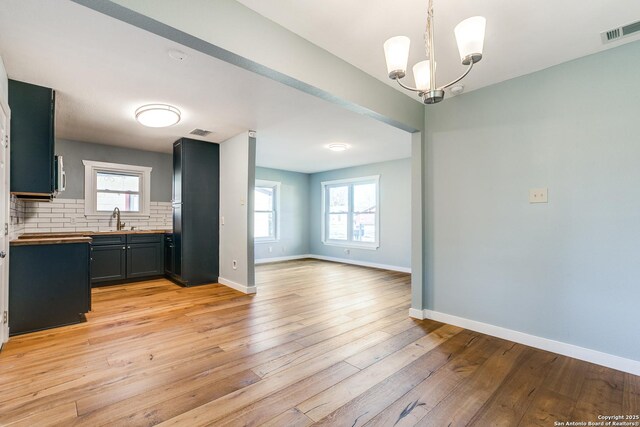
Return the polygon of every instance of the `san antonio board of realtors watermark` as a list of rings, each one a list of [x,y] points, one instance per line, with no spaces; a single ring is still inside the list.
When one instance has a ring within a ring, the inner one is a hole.
[[[594,426],[613,427],[640,427],[640,414],[636,414],[634,415],[598,415],[597,420],[591,421],[575,421],[571,420],[561,421],[554,421],[554,427],[568,427],[581,426],[590,427]]]

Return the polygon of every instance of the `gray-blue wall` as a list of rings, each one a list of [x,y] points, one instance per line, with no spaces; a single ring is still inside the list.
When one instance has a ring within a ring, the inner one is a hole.
[[[172,195],[172,179],[173,167],[171,154],[146,151],[99,144],[58,139],[55,148],[56,154],[64,156],[64,165],[67,178],[67,189],[58,197],[74,199],[84,199],[84,169],[83,160],[89,160],[152,167],[151,178],[151,188],[150,200],[158,202],[170,202]]]
[[[640,361],[640,329],[637,325],[640,299],[640,140],[638,122],[640,118],[640,42],[636,42],[463,95],[426,109],[428,143],[424,158],[427,168],[426,215],[425,306],[430,309]],[[528,204],[528,190],[537,187],[549,187],[549,204]]]
[[[267,168],[256,167],[256,179],[281,182],[280,192],[280,226],[279,241],[273,242],[255,243],[255,258],[260,259],[309,254],[309,174],[300,173]]]
[[[312,174],[310,178],[310,250],[312,254],[399,267],[411,268],[411,159],[405,159],[397,160],[342,169]],[[322,213],[322,197],[321,182],[326,181],[368,176],[380,175],[379,191],[380,197],[379,207],[380,225],[380,247],[376,250],[349,248],[350,253],[346,255],[344,247],[325,245],[322,241],[321,229]]]

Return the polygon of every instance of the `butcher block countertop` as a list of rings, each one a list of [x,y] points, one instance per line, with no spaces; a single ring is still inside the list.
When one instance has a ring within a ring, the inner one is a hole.
[[[104,235],[129,234],[163,234],[172,232],[168,230],[121,230],[119,231],[93,231],[71,232],[57,232],[35,233],[25,233],[10,242],[11,245],[34,245],[57,244],[91,242],[91,236]]]
[[[93,240],[89,237],[81,236],[74,236],[70,237],[49,237],[23,238],[14,239],[9,243],[13,246],[30,245],[46,245],[57,244],[80,243],[89,243]]]

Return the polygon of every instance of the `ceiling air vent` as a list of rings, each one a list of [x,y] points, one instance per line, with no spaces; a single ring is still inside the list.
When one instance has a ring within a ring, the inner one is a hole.
[[[608,43],[633,34],[639,32],[640,32],[640,21],[636,21],[636,22],[620,27],[615,28],[601,33],[602,43]]]
[[[207,136],[213,132],[207,130],[201,129],[195,128],[197,129],[192,130],[189,134],[203,137]]]

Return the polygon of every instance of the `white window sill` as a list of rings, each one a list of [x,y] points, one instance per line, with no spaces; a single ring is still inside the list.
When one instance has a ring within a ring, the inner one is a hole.
[[[379,242],[371,243],[342,242],[336,241],[323,241],[322,243],[327,246],[332,246],[348,248],[354,249],[375,250],[379,249]]]

